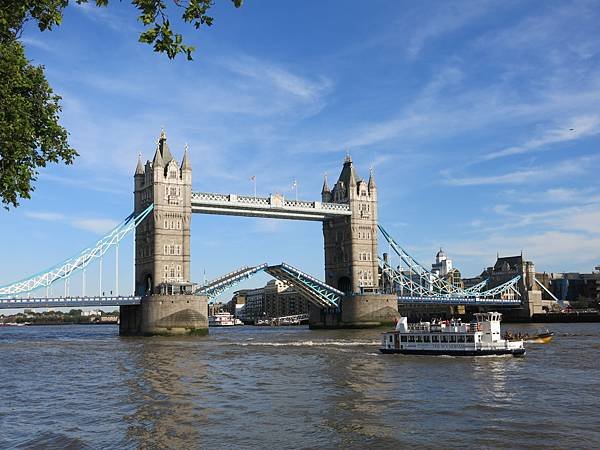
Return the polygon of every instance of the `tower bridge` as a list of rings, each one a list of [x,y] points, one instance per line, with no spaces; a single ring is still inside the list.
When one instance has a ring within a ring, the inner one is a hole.
[[[0,308],[55,306],[84,306],[117,305],[121,308],[120,334],[175,334],[205,332],[207,328],[207,303],[233,285],[262,270],[293,286],[309,300],[309,324],[314,328],[374,326],[393,321],[398,317],[398,304],[487,305],[520,307],[524,300],[517,295],[519,279],[515,278],[499,286],[489,288],[483,283],[475,289],[460,289],[450,285],[417,263],[378,223],[378,193],[373,171],[365,181],[358,176],[351,158],[346,156],[339,178],[331,188],[325,177],[319,201],[289,200],[277,194],[266,197],[192,191],[192,171],[187,146],[180,164],[172,156],[164,130],[159,137],[152,161],[138,160],[134,176],[134,212],[106,236],[74,257],[40,274],[0,287]],[[203,285],[192,283],[190,272],[190,226],[193,213],[317,221],[322,222],[325,277],[322,281],[286,263],[243,267]],[[100,291],[102,291],[102,258],[113,247],[116,253],[116,295],[86,296],[86,270],[91,262],[100,260]],[[119,295],[118,254],[119,242],[129,233],[134,233],[134,288],[131,294]],[[380,232],[403,263],[404,269],[395,269],[378,257],[378,236]],[[69,280],[75,272],[82,274],[82,295],[69,295]],[[51,289],[59,281],[64,281],[64,296],[53,295]],[[45,297],[34,293],[45,288]]]

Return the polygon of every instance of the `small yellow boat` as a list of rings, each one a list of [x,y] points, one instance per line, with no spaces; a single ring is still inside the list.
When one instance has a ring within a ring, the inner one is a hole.
[[[554,336],[554,332],[548,331],[544,331],[546,332],[539,333],[536,335],[525,335],[523,338],[524,341],[532,343],[545,344],[550,343]]]
[[[548,330],[540,331],[535,334],[521,333],[516,333],[509,331],[505,335],[505,339],[511,341],[522,340],[529,343],[544,344],[550,343],[553,338],[555,333]]]

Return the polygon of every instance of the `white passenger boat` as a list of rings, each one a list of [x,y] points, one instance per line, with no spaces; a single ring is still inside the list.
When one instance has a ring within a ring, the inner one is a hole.
[[[497,312],[476,313],[472,322],[463,324],[460,320],[424,322],[409,325],[406,317],[400,318],[394,331],[383,333],[380,351],[384,353],[395,353],[421,355],[483,356],[492,355],[506,355],[521,356],[525,354],[524,344],[522,340],[506,340],[501,337],[500,323],[502,314]]]
[[[222,313],[217,313],[213,315],[209,316],[208,320],[210,325],[208,326],[213,327],[234,326],[236,324],[233,315],[227,312],[220,312]]]

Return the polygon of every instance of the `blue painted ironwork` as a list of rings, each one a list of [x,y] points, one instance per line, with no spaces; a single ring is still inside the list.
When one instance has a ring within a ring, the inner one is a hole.
[[[481,291],[489,282],[490,281],[489,278],[487,278],[475,285],[465,289],[465,292],[481,292]]]
[[[21,295],[43,287],[48,287],[58,280],[70,277],[72,273],[83,269],[92,261],[96,258],[100,258],[104,254],[112,247],[117,245],[125,236],[139,225],[153,209],[154,205],[152,204],[136,216],[132,213],[128,217],[105,236],[98,241],[93,245],[85,249],[74,256],[56,265],[51,268],[29,277],[13,283],[5,285],[0,287],[0,298],[5,297]]]
[[[304,295],[314,304],[319,307],[324,308],[334,307],[338,309],[344,293],[332,287],[312,276],[286,263],[282,264],[268,267],[264,270],[274,277],[291,285],[297,290]]]
[[[209,303],[213,303],[218,296],[228,289],[242,281],[267,268],[268,264],[265,263],[260,265],[250,267],[246,266],[219,277],[198,288],[195,292],[196,295],[204,295],[208,297]]]
[[[379,263],[383,273],[392,283],[398,287],[399,299],[411,299],[410,303],[425,303],[429,302],[455,304],[483,304],[482,302],[494,302],[489,304],[520,304],[522,300],[512,297],[521,295],[515,287],[521,278],[519,275],[496,287],[486,290],[482,290],[490,280],[485,280],[467,290],[454,285],[423,267],[399,245],[393,239],[382,226],[378,225],[379,229],[394,251],[406,266],[407,270],[395,269],[380,258]],[[425,299],[421,301],[415,300],[419,298]],[[510,298],[505,298],[510,293]]]
[[[4,298],[0,299],[0,309],[40,308],[75,307],[89,307],[112,306],[137,305],[141,304],[141,297],[137,296],[115,296],[101,297],[86,296],[84,297],[56,297],[44,298],[40,297],[22,298]]]

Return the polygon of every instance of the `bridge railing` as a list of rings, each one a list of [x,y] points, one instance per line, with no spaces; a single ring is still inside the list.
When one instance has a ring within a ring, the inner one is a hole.
[[[134,305],[139,305],[141,302],[141,297],[137,296],[74,296],[70,297],[40,297],[18,298],[6,298],[0,299],[0,309],[42,308],[75,307],[117,306]]]

